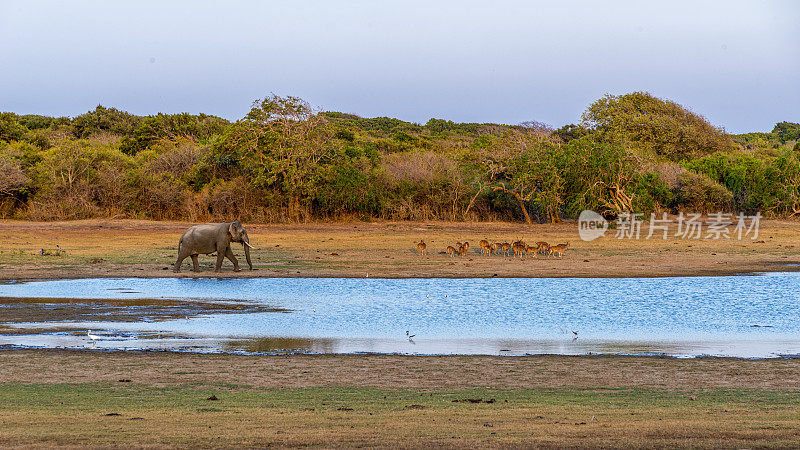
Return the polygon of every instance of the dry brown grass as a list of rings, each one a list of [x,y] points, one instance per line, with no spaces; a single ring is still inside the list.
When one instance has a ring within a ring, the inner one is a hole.
[[[246,224],[252,243],[259,249],[252,253],[256,270],[233,273],[229,264],[223,267],[223,276],[464,277],[600,277],[717,275],[751,272],[797,270],[800,263],[800,221],[763,221],[759,238],[754,240],[615,239],[613,229],[606,237],[590,242],[580,241],[575,224],[527,225],[507,223],[421,223],[395,222],[271,225]],[[118,276],[174,276],[168,268],[174,263],[178,238],[190,223],[119,220],[89,220],[68,222],[46,222],[0,221],[0,279]],[[521,260],[513,257],[481,256],[477,248],[471,250],[468,256],[454,260],[445,254],[446,247],[457,241],[477,242],[485,238],[493,242],[524,240],[528,242],[571,243],[563,259],[540,257]],[[54,249],[57,243],[68,252],[62,257],[36,257],[40,248]],[[201,257],[202,276],[213,276],[213,257]],[[416,255],[416,245],[421,239],[426,241],[428,254],[421,258]],[[180,276],[197,276],[185,270]]]

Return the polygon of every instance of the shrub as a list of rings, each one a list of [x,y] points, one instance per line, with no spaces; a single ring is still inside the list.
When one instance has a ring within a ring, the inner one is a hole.
[[[19,123],[17,115],[12,113],[0,113],[0,142],[7,142],[15,140],[20,140],[25,134],[27,130]]]
[[[92,135],[103,131],[121,135],[125,135],[131,133],[136,127],[142,118],[114,108],[108,108],[98,105],[94,110],[75,117],[71,122],[76,137],[81,138],[86,138]]]
[[[49,128],[52,124],[58,120],[52,117],[37,115],[22,115],[18,117],[18,119],[20,124],[29,130],[33,130],[44,129]],[[65,118],[67,123],[69,119]]]
[[[583,124],[598,132],[600,138],[605,141],[618,144],[628,143],[675,161],[680,161],[720,151],[730,151],[735,147],[731,138],[722,129],[712,126],[702,117],[673,102],[660,99],[642,91],[620,96],[608,95],[591,104],[583,115]]]
[[[159,114],[152,116],[148,116],[141,119],[135,129],[125,136],[121,145],[121,149],[125,154],[133,155],[160,140],[170,140],[183,139],[204,140],[224,132],[229,123],[227,120],[203,114],[193,115],[187,113],[175,114]]]
[[[34,219],[76,219],[108,214],[114,212],[105,210],[112,204],[125,203],[125,198],[116,198],[118,182],[131,167],[130,162],[118,149],[106,146],[92,146],[86,139],[67,143],[41,152],[41,158],[32,169],[33,178],[38,189],[29,206],[29,216]]]
[[[800,124],[796,123],[786,122],[781,122],[776,124],[772,131],[774,133],[778,136],[779,140],[783,143],[794,140],[795,141],[800,141]]]
[[[361,167],[352,159],[351,159],[338,164],[326,166],[320,170],[320,181],[314,196],[315,207],[323,214],[330,217],[341,216],[347,214],[357,214],[366,217],[373,217],[379,215],[383,208],[386,197],[386,189],[381,180],[370,172],[368,167]]]
[[[691,171],[684,171],[679,176],[679,186],[675,193],[673,206],[677,208],[695,211],[703,213],[721,211],[730,211],[733,195],[723,186],[705,175]]]
[[[591,130],[588,128],[582,125],[569,124],[555,130],[553,132],[562,142],[566,143],[571,141],[577,139],[587,136],[591,134]]]
[[[15,197],[30,189],[30,179],[25,170],[21,159],[22,153],[11,147],[7,146],[0,151],[0,196],[6,196]]]

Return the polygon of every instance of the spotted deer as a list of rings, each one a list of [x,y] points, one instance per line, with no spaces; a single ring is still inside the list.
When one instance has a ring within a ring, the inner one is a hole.
[[[418,254],[420,255],[424,255],[427,246],[424,242],[424,240],[421,240],[416,246]]]
[[[546,255],[549,254],[549,247],[550,247],[548,243],[543,241],[538,241],[540,242],[536,242],[536,252],[540,254]]]
[[[567,243],[555,245],[555,246],[550,247],[550,254],[554,256],[554,258],[557,254],[559,258],[563,257],[563,254],[565,250],[569,247],[569,243],[567,241]]]
[[[503,244],[498,242],[493,244],[494,248],[493,249],[494,254],[502,253],[503,251]]]

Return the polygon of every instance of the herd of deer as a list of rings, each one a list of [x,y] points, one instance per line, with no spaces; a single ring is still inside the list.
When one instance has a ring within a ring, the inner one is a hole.
[[[509,256],[512,251],[514,256],[523,258],[532,254],[533,257],[539,255],[563,257],[564,252],[569,246],[568,242],[551,246],[546,242],[541,241],[532,246],[527,244],[521,240],[511,243],[491,243],[486,240],[481,240],[479,244],[480,246],[480,253],[488,256],[493,254],[498,255]],[[469,242],[457,242],[455,246],[447,246],[446,251],[448,256],[466,256],[470,246]],[[427,246],[424,241],[420,241],[417,245],[417,252],[421,255],[425,254]]]

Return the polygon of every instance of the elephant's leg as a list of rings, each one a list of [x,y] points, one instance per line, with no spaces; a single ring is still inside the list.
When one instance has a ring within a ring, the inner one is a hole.
[[[193,271],[195,272],[199,272],[200,270],[199,265],[198,254],[192,254],[191,257],[193,265]]]
[[[180,273],[180,269],[183,259],[185,259],[185,257],[183,257],[183,258],[179,255],[177,260],[174,266],[174,270],[172,270],[176,273]]]
[[[220,272],[225,255],[226,251],[227,250],[223,249],[217,251],[217,259],[215,268],[215,272]]]
[[[174,271],[175,273],[179,273],[183,261],[189,254],[185,252],[179,252],[177,260],[174,267]]]
[[[239,267],[238,262],[232,251],[233,250],[229,247],[228,246],[225,256],[233,263],[235,272],[242,271]]]

